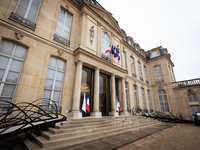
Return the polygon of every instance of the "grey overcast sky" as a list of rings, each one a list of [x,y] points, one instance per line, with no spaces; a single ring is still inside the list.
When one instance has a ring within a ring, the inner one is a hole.
[[[120,28],[124,29],[127,34],[127,36],[131,36],[135,42],[140,44],[139,45],[146,51],[159,46],[166,48],[171,55],[172,62],[175,64],[174,71],[177,81],[192,79],[196,78],[200,78],[200,0],[97,0],[105,9],[113,14],[113,16],[119,23]]]

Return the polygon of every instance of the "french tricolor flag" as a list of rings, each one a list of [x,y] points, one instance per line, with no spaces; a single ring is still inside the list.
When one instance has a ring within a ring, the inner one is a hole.
[[[117,100],[116,105],[116,111],[121,112],[120,109],[120,105],[119,100],[120,99],[116,98],[116,102]]]
[[[87,112],[90,112],[90,106],[89,101],[89,97],[90,96],[86,95],[86,99],[87,103],[86,104],[86,108]]]
[[[109,46],[106,51],[105,54],[108,52],[111,53],[112,51],[111,52],[111,47]]]
[[[116,59],[116,49],[118,49],[114,47],[114,56]]]
[[[116,50],[116,56],[118,60],[118,64],[119,63],[120,57],[120,53],[117,47]]]
[[[83,111],[86,112],[86,94],[84,93],[83,101],[82,108]]]

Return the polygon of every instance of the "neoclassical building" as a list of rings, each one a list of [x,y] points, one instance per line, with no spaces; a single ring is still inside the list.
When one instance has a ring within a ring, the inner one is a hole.
[[[48,98],[53,100],[59,107],[62,114],[75,118],[79,118],[87,116],[99,117],[104,116],[108,116],[131,115],[131,109],[137,106],[148,109],[154,109],[163,112],[180,113],[186,118],[191,119],[194,112],[199,111],[200,95],[200,79],[176,82],[175,75],[173,69],[174,65],[169,54],[167,49],[160,46],[146,51],[130,36],[120,27],[117,20],[95,0],[0,0],[0,100],[4,100],[15,103],[22,102],[30,102],[36,99],[43,98]],[[82,112],[82,105],[84,97],[84,93],[88,94],[90,105],[90,112]],[[105,52],[109,46],[113,46],[119,49],[120,61],[111,54]],[[121,109],[120,113],[116,111],[116,99],[119,99]],[[1,112],[4,112],[4,103],[0,102]]]

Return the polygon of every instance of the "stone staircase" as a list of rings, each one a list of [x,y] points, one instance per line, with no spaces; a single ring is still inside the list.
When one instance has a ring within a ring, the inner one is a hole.
[[[118,117],[111,117],[93,118],[87,117],[89,118],[75,119],[68,119],[67,122],[61,123],[60,125],[56,125],[54,128],[50,128],[46,131],[42,132],[41,135],[37,135],[33,133],[32,134],[31,138],[27,139],[24,143],[27,148],[31,150],[35,150],[40,149],[44,150],[57,149],[66,149],[75,147],[79,145],[107,138],[121,134],[129,132],[133,132],[138,130],[141,129],[156,125],[161,124],[161,122],[154,120],[150,118],[146,118],[141,116],[122,116]]]

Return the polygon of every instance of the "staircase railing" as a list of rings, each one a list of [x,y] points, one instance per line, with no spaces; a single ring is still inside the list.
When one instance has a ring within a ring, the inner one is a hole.
[[[143,109],[137,106],[138,107],[133,107],[132,111],[133,115],[139,115],[152,118],[155,119],[157,119],[164,122],[178,122],[176,123],[180,122],[185,123],[194,122],[193,120],[189,120],[185,119],[182,115],[178,113],[174,114],[170,112],[164,113],[165,112],[160,112],[152,109],[148,110],[149,109]]]
[[[65,121],[67,118],[63,115],[59,113],[59,109],[60,109],[53,100],[47,99],[41,98],[43,99],[38,99],[30,103],[28,102],[22,102],[14,104],[10,102],[6,101],[0,100],[0,140],[3,139],[31,130],[42,127],[53,125],[58,122],[63,121]]]

